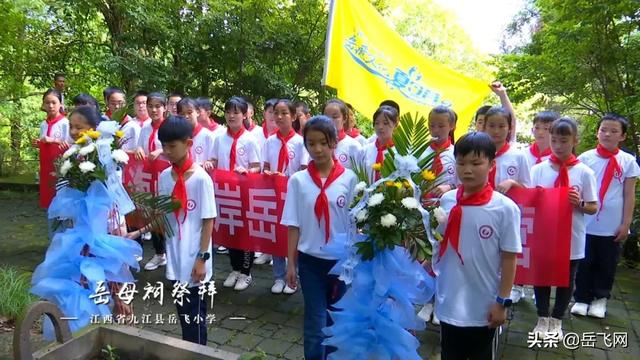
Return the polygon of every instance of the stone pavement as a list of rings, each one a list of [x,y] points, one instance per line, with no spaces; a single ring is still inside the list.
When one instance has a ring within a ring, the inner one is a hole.
[[[269,265],[254,266],[254,283],[245,292],[237,292],[220,286],[230,269],[227,255],[215,255],[215,278],[218,292],[212,309],[209,313],[215,314],[215,321],[209,325],[208,345],[237,353],[257,353],[268,359],[301,359],[303,355],[302,338],[303,304],[301,294],[288,295],[272,295],[269,290],[272,284],[271,269]],[[580,347],[575,350],[566,349],[561,343],[557,348],[528,349],[527,338],[536,321],[535,308],[531,296],[515,306],[510,320],[500,337],[499,359],[640,359],[640,272],[620,266],[612,299],[609,303],[607,318],[602,320],[569,316],[564,323],[565,332],[576,332],[582,340],[588,340],[589,333],[604,333],[611,337],[615,333],[627,333],[627,346],[617,345],[614,349],[606,338],[599,334],[593,347]],[[42,259],[47,245],[44,212],[37,208],[37,202],[32,194],[21,194],[0,192],[0,264],[14,265],[25,271],[31,271]],[[134,308],[139,320],[143,314],[151,314],[152,321],[157,313],[163,313],[166,317],[175,311],[170,294],[172,289],[164,279],[164,270],[142,271],[135,276],[139,280]],[[419,352],[423,359],[439,359],[439,328],[429,323],[426,331],[417,332],[421,345]],[[150,301],[142,301],[143,287],[148,282],[153,284],[157,281],[165,281],[164,306]],[[137,326],[176,337],[181,337],[179,324],[168,324],[163,325],[149,324]],[[0,334],[0,358],[11,358],[10,333]],[[145,262],[152,254],[151,242],[145,242]]]

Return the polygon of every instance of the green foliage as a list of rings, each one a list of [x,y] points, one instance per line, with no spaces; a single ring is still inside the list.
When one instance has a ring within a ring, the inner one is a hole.
[[[171,196],[165,195],[156,195],[146,192],[141,192],[131,191],[130,196],[136,207],[135,218],[135,223],[139,229],[149,224],[154,231],[164,233],[168,238],[174,235],[171,227],[165,215],[173,213],[173,211],[180,208],[180,203],[173,200]]]
[[[23,312],[30,303],[37,299],[29,293],[31,273],[22,273],[10,266],[2,266],[0,269],[0,315],[15,321]]]
[[[101,348],[101,353],[103,357],[104,360],[116,360],[120,359],[119,355],[117,353],[117,349],[109,344],[107,344],[102,350]]]

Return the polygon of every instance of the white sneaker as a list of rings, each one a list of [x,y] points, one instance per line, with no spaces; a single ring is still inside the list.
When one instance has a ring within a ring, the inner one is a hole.
[[[572,307],[571,309],[571,313],[575,315],[586,316],[589,308],[589,304],[576,302]]]
[[[510,295],[510,298],[514,304],[517,303],[523,298],[524,294],[524,289],[523,287],[518,285],[514,285],[512,288]]]
[[[252,283],[252,279],[251,275],[247,275],[241,274],[238,277],[236,284],[235,282],[234,290],[238,291],[242,291],[248,288],[251,283]]]
[[[139,255],[134,255],[135,258],[137,262],[138,262],[142,261],[143,257]]]
[[[161,255],[155,254],[152,258],[144,267],[145,270],[150,270],[148,271],[154,270],[161,266],[165,266],[167,263],[166,256],[164,255],[165,254]]]
[[[589,316],[602,319],[603,318],[605,318],[606,310],[607,298],[603,298],[592,301],[591,303],[588,310],[588,314]]]
[[[432,324],[440,326],[438,325],[440,325],[440,321],[436,315],[435,311],[434,310],[432,317]]]
[[[283,291],[283,295],[284,294],[290,295],[293,294],[298,290],[293,288],[292,288],[287,285],[286,285]]]
[[[551,317],[549,319],[549,329],[546,335],[547,338],[556,339],[561,342],[563,338],[562,324],[562,320]]]
[[[538,339],[544,339],[544,338],[549,331],[549,327],[550,319],[549,317],[539,317],[536,325],[533,330],[533,333],[537,333],[538,335]]]
[[[231,288],[229,287],[234,287],[237,281],[240,274],[240,272],[236,271],[232,271],[228,276],[223,283],[223,286],[226,287]]]
[[[433,303],[426,303],[422,308],[417,315],[419,318],[426,322],[428,322],[430,319],[433,312]]]
[[[271,261],[272,260],[272,256],[268,254],[261,254],[254,259],[253,263],[257,265],[262,265],[267,263]]]
[[[219,254],[226,254],[228,253],[228,249],[226,247],[222,246],[218,246],[216,252]]]
[[[146,233],[141,236],[143,240],[147,241],[151,240],[152,234],[151,236],[151,232],[148,232]]]
[[[281,294],[283,291],[286,285],[284,280],[278,279],[276,280],[275,280],[274,284],[271,289],[271,293],[276,294]]]

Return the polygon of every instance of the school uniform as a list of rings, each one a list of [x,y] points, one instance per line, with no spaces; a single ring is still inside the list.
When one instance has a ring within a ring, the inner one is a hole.
[[[336,158],[340,163],[344,167],[348,169],[352,168],[351,158],[355,161],[360,158],[361,154],[362,147],[358,141],[352,138],[342,132],[342,139],[338,141],[337,147],[334,152]]]
[[[495,188],[497,186],[502,182],[508,179],[515,180],[523,186],[526,187],[531,187],[530,167],[525,154],[514,146],[509,146],[509,149],[504,153],[496,157],[495,175],[492,179],[491,175],[494,173],[490,171],[490,176],[489,180]]]
[[[266,141],[269,137],[271,134],[267,133],[267,131],[266,127],[262,128],[264,127],[256,125],[254,127],[249,130],[256,140],[259,146],[260,152],[262,154],[264,154],[264,148]]]
[[[450,144],[446,149],[441,152],[438,156],[440,160],[441,166],[439,170],[441,175],[437,182],[437,185],[441,185],[448,184],[446,185],[456,186],[458,183],[458,179],[456,173],[456,164],[455,157],[453,153],[454,145]],[[421,158],[427,157],[435,152],[435,149],[429,145],[423,154]],[[436,159],[434,157],[434,166],[432,166],[432,170],[434,170],[435,163]]]
[[[461,205],[462,212],[459,229],[459,243],[457,251],[452,243],[437,243],[434,248],[433,268],[436,275],[435,313],[441,324],[441,341],[443,358],[491,358],[492,350],[492,342],[495,330],[488,327],[487,317],[499,294],[500,280],[501,252],[522,253],[520,234],[520,210],[512,200],[488,187],[484,189],[489,197],[486,202],[473,205]],[[447,226],[453,226],[451,213],[458,202],[456,198],[459,190],[462,194],[463,188],[446,192],[440,199],[440,205],[450,217]]]
[[[61,142],[72,142],[69,133],[69,121],[62,113],[55,118],[48,122],[45,120],[40,124],[39,135],[39,139],[43,139],[47,136],[52,138]]]
[[[375,140],[374,142],[368,143],[363,147],[359,157],[359,161],[358,162],[365,170],[369,179],[370,183],[372,183],[377,180],[378,173],[371,167],[378,162],[378,148],[377,143]],[[388,152],[388,148],[382,151],[382,160]],[[394,147],[391,148],[395,151]]]
[[[549,314],[550,287],[534,287],[538,317],[552,317],[556,319],[563,319],[573,291],[575,276],[579,260],[585,257],[585,235],[586,231],[584,214],[581,209],[574,208],[572,214],[569,287],[556,287],[556,298],[553,311]],[[594,172],[587,166],[580,162],[568,169],[569,186],[577,191],[584,202],[597,202],[597,197]],[[548,160],[533,167],[531,171],[532,186],[538,186],[546,188],[553,188],[559,175],[559,170],[552,168],[552,160]]]
[[[121,149],[127,151],[134,151],[138,147],[139,139],[140,134],[142,129],[138,122],[131,118],[127,115],[120,126],[120,129],[124,134],[120,141],[121,143]]]
[[[207,297],[201,298],[198,294],[199,283],[194,283],[191,278],[191,273],[200,250],[200,240],[203,229],[203,219],[214,219],[217,215],[212,178],[199,165],[193,164],[194,170],[185,182],[187,197],[186,209],[181,209],[176,220],[174,213],[165,215],[174,235],[166,238],[166,254],[167,258],[166,273],[167,279],[173,282],[188,283],[187,288],[190,293],[184,296],[182,305],[176,304],[178,314],[182,328],[183,339],[189,341],[206,345],[207,335],[206,319]],[[159,195],[171,195],[177,182],[172,178],[172,168],[168,168],[161,173],[159,181]],[[212,257],[205,262],[206,274],[202,282],[210,281],[213,274]],[[209,241],[207,252],[212,255],[211,241]],[[188,322],[184,320],[185,315],[189,318]],[[199,323],[194,320],[199,316]]]
[[[525,150],[524,148],[524,153],[527,159],[527,162],[530,168],[537,164],[542,162],[548,160],[551,154],[551,150],[550,147],[544,151],[540,151],[535,143],[528,146]]]
[[[576,279],[576,288],[574,295],[576,302],[589,304],[594,299],[610,298],[617,265],[622,249],[622,243],[614,241],[616,231],[623,221],[624,203],[624,183],[626,179],[640,177],[640,168],[633,157],[634,156],[619,150],[615,157],[620,171],[615,171],[601,202],[598,206],[599,210],[595,215],[585,215],[586,223],[586,230],[585,257],[579,266]],[[596,148],[582,153],[578,159],[595,173],[598,195],[600,195],[609,159],[604,158],[598,154]]]
[[[327,179],[318,179],[326,188],[324,192],[328,201],[329,223],[323,215],[321,222],[313,210],[321,191],[309,172],[315,168],[312,161],[308,168],[290,176],[281,225],[292,226],[299,228],[298,255],[298,269],[305,306],[304,317],[304,354],[306,359],[323,359],[327,353],[322,343],[325,337],[322,332],[322,328],[328,325],[329,317],[327,312],[345,291],[345,285],[334,275],[329,275],[329,271],[336,264],[337,258],[326,252],[325,247],[337,234],[349,231],[349,205],[353,197],[353,190],[357,181],[355,174],[349,169],[344,169],[343,173],[326,185]]]
[[[192,140],[193,140],[193,144],[191,148],[191,155],[194,162],[200,165],[209,160],[213,158],[213,149],[215,138],[213,132],[206,128],[200,126],[195,128]]]
[[[363,136],[358,129],[354,128],[350,131],[352,132],[347,133],[348,136],[354,139],[363,147],[368,143],[368,139]]]

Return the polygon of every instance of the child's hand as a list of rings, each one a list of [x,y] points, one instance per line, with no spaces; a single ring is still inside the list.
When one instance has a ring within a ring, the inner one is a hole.
[[[59,144],[59,149],[65,151],[70,147],[69,143],[68,143],[65,141],[64,141]]]
[[[144,160],[145,156],[144,150],[140,147],[138,147],[134,152],[136,160]]]
[[[295,265],[290,260],[287,265],[287,269],[286,280],[288,286],[293,289],[297,289],[297,271]]]
[[[39,142],[40,144],[41,139],[37,138],[33,138],[31,143],[33,147],[39,147]]]
[[[505,194],[513,187],[514,183],[515,182],[511,179],[507,179],[497,185],[495,190],[503,194]]]
[[[207,171],[215,169],[214,168],[213,163],[210,161],[205,161],[203,164],[203,169]]]
[[[239,174],[244,174],[248,173],[248,170],[245,168],[241,166],[236,166],[234,170],[236,172]]]
[[[136,230],[125,234],[124,237],[130,239],[136,239],[140,237],[142,235],[140,230]]]
[[[191,275],[192,282],[197,283],[199,283],[203,281],[205,277],[206,273],[205,261],[199,260],[201,259],[196,259],[192,270]]]
[[[498,303],[496,301],[491,307],[487,319],[489,323],[489,328],[496,328],[506,322],[507,309]]]
[[[441,184],[443,185],[440,185],[431,190],[430,195],[431,195],[436,198],[439,198],[452,188],[450,185],[446,184]]]
[[[162,149],[158,149],[154,151],[148,154],[150,155],[148,156],[149,160],[153,161],[159,157],[162,153]]]
[[[630,226],[629,225],[621,224],[617,229],[614,235],[615,236],[614,241],[615,242],[621,242],[626,240],[629,234],[629,230]]]
[[[501,96],[505,95],[507,92],[507,90],[505,86],[499,81],[495,81],[489,85],[490,88],[496,95]]]
[[[269,170],[263,170],[263,173],[267,175],[274,175],[274,173]]]
[[[575,207],[580,207],[580,201],[581,203],[580,195],[577,191],[576,189],[572,188],[569,191],[569,202]]]

